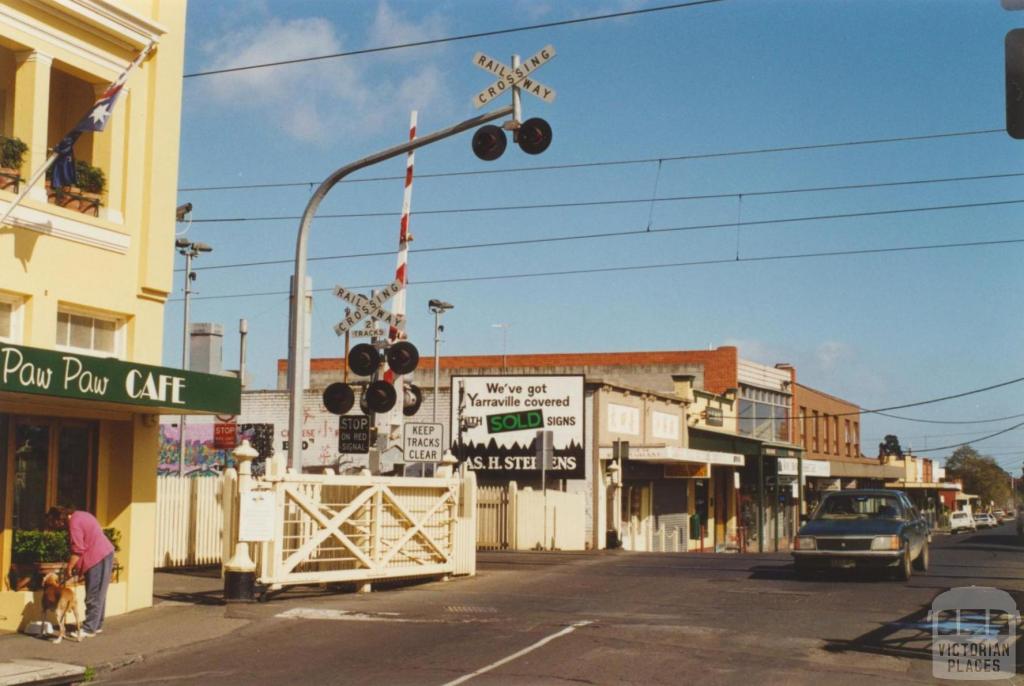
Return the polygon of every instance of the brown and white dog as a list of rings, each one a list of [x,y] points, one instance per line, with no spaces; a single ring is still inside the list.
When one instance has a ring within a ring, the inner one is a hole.
[[[76,640],[81,641],[81,630],[82,624],[79,616],[77,599],[74,588],[70,580],[62,583],[57,573],[50,572],[44,576],[42,584],[42,596],[43,620],[46,620],[48,613],[53,612],[59,627],[59,632],[53,643],[60,643],[65,635],[65,620],[69,611],[73,613],[76,626]]]

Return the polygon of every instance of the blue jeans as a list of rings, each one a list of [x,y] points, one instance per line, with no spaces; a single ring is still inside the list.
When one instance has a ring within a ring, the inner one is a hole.
[[[114,554],[110,552],[108,556],[92,567],[85,571],[86,599],[86,617],[83,628],[87,631],[94,632],[102,628],[105,614],[105,607],[108,589],[111,578]]]

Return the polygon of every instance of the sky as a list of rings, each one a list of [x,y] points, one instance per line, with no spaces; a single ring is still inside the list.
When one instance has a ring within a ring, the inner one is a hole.
[[[406,140],[412,109],[422,136],[510,102],[508,95],[477,111],[471,98],[495,79],[472,63],[477,51],[507,62],[552,44],[558,53],[533,76],[558,94],[551,105],[524,93],[523,117],[543,117],[553,128],[553,143],[542,155],[527,155],[511,143],[502,158],[486,163],[472,155],[469,132],[416,151],[407,299],[409,339],[428,357],[433,351],[433,319],[426,302],[437,297],[455,305],[444,317],[443,355],[680,350],[736,345],[745,360],[796,365],[800,382],[870,409],[951,395],[1023,377],[1022,335],[1024,232],[1024,142],[1011,139],[1004,130],[1004,34],[1024,24],[1024,12],[1003,11],[998,0],[734,0],[274,67],[207,75],[203,72],[656,8],[669,2],[484,0],[398,1],[192,0],[188,11],[178,200],[195,208],[178,233],[214,247],[196,260],[191,321],[223,324],[225,367],[238,368],[238,319],[248,319],[248,367],[255,389],[276,387],[276,360],[287,357],[288,288],[299,218],[317,184],[339,167]],[[315,288],[312,356],[339,357],[344,345],[332,330],[345,305],[328,291],[336,284],[365,293],[394,279],[405,163],[403,156],[357,173],[333,189],[320,207],[310,235],[309,270]],[[943,459],[950,448],[1021,423],[1024,382],[986,392],[893,413],[924,422],[863,415],[862,448],[867,455],[890,432],[920,454]],[[181,365],[183,258],[176,256],[175,293],[166,309],[164,362]],[[1016,473],[1024,461],[1024,427],[972,444]]]

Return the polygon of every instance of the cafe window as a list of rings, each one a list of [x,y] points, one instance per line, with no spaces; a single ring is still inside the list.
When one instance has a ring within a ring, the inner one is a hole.
[[[13,528],[26,530],[43,528],[46,510],[54,506],[63,506],[91,510],[93,505],[96,455],[96,423],[51,419],[19,419],[14,420],[7,443],[9,481],[13,483],[13,503],[11,524]]]
[[[121,323],[116,319],[100,317],[61,309],[58,313],[56,343],[58,348],[90,354],[101,354],[107,356],[121,356]]]
[[[21,335],[21,312],[20,301],[0,294],[0,341],[11,342],[19,342]]]
[[[748,435],[764,440],[789,441],[789,426],[791,402],[791,396],[773,391],[741,385],[738,411],[739,419],[738,433]]]

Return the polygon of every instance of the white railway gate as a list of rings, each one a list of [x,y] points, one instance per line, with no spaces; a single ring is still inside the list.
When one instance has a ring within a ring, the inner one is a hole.
[[[372,581],[402,577],[434,577],[475,573],[475,480],[474,475],[434,478],[286,474],[253,481],[253,490],[273,493],[275,512],[271,540],[255,544],[258,582],[272,590],[295,584]],[[234,491],[238,486],[233,473],[225,477],[225,487]],[[237,530],[225,539],[233,546]]]

